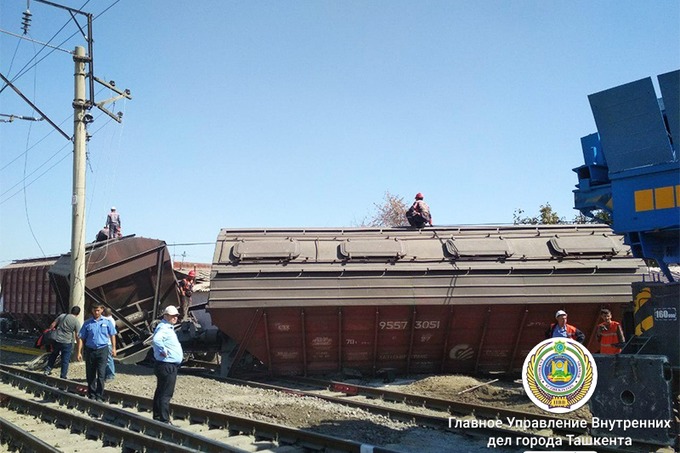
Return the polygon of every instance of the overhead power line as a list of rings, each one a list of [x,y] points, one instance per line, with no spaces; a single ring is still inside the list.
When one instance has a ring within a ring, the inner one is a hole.
[[[12,122],[16,119],[24,120],[29,121],[42,121],[43,119],[44,118],[31,117],[19,115],[9,114],[4,114],[0,113],[0,116],[9,118],[8,120],[4,120],[0,119],[0,122]]]
[[[71,50],[63,49],[57,46],[51,45],[48,43],[36,40],[31,38],[27,36],[20,35],[6,30],[0,29],[0,33],[8,34],[8,35],[40,45],[46,47],[66,53],[70,54],[74,53]]]
[[[62,130],[48,117],[30,100],[17,88],[0,72],[0,78],[9,86],[26,102],[35,110],[49,123],[68,140],[70,141],[71,137]]]

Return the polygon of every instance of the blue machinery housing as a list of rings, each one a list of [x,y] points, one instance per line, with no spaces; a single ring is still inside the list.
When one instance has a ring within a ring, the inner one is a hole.
[[[667,265],[680,262],[680,164],[679,160],[680,130],[680,70],[657,76],[662,97],[658,100],[650,77],[589,95],[589,100],[598,131],[581,139],[585,165],[575,168],[579,181],[574,191],[575,208],[591,218],[598,209],[612,214],[614,232],[622,235],[636,257],[655,259],[669,281],[675,281]]]
[[[622,353],[614,355],[595,355],[599,375],[598,386],[589,403],[593,416],[609,419],[613,413],[622,420],[665,420],[670,424],[664,429],[592,429],[593,436],[627,436],[646,443],[678,446],[678,424],[671,425],[678,399],[678,382],[680,375],[680,283],[668,265],[680,262],[680,138],[680,70],[657,76],[662,97],[658,99],[650,77],[590,95],[589,100],[598,131],[581,139],[585,165],[574,169],[579,179],[575,193],[575,207],[587,216],[593,216],[598,209],[611,214],[613,232],[622,235],[635,257],[654,259],[670,282],[654,281],[633,282],[632,290],[631,316],[625,315],[623,321],[630,327]]]

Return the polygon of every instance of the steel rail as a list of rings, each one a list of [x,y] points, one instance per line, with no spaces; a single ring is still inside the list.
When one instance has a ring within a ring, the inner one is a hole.
[[[187,420],[192,424],[205,424],[211,429],[226,429],[232,434],[245,433],[258,439],[266,439],[280,442],[284,445],[296,446],[301,445],[319,451],[358,453],[369,451],[376,453],[396,453],[394,450],[296,428],[289,427],[188,406],[171,403],[171,411],[174,419]],[[130,413],[126,410],[114,408],[106,404],[93,402],[77,394],[85,394],[86,387],[78,383],[25,370],[12,366],[0,365],[0,375],[4,380],[7,375],[29,382],[33,381],[43,389],[59,391],[60,401],[74,401],[66,404],[73,406],[81,403],[91,403],[92,411],[108,418],[112,423]],[[118,404],[125,408],[132,408],[142,411],[151,411],[153,406],[151,399],[126,393],[107,390],[104,395],[104,400],[111,404]],[[187,436],[210,440],[183,430],[140,416],[135,416],[136,431],[145,431],[145,423],[151,423],[151,429],[167,430],[168,435],[178,433],[183,438]],[[219,443],[221,452],[227,450],[228,444]]]
[[[346,398],[322,395],[309,391],[259,382],[229,378],[218,378],[218,380],[230,383],[279,391],[302,396],[319,398],[323,400],[361,409],[397,420],[408,421],[439,429],[446,427],[447,431],[456,432],[470,436],[486,438],[495,437],[509,437],[513,438],[526,437],[545,439],[567,435],[577,436],[590,436],[590,428],[583,430],[576,428],[549,428],[553,435],[547,435],[505,428],[485,428],[470,430],[464,430],[448,427],[449,417],[425,415],[380,405],[352,400]],[[310,378],[285,376],[273,378],[282,381],[295,382],[318,386],[323,383],[322,388],[343,393],[349,396],[360,396],[363,389],[367,390],[365,396],[372,394],[376,399],[448,412],[450,414],[456,413],[463,416],[485,419],[497,419],[504,416],[520,419],[543,420],[563,420],[563,418],[483,405],[438,399],[356,385]],[[597,452],[602,453],[635,453],[655,451],[661,446],[633,441],[633,447],[597,445]],[[335,388],[328,386],[329,382],[335,384]],[[382,391],[383,397],[379,396]]]
[[[260,439],[278,439],[288,445],[299,445],[312,446],[319,451],[325,448],[331,451],[394,453],[393,450],[367,445],[301,430],[257,421],[201,409],[170,404],[175,419],[187,419],[192,423],[205,423],[211,428],[220,428],[227,429],[232,433],[248,433]],[[360,408],[372,413],[378,413],[390,418],[431,426],[449,431],[483,439],[498,437],[549,439],[556,437],[556,432],[565,432],[569,430],[552,429],[550,434],[521,431],[505,428],[477,428],[473,430],[457,429],[448,426],[448,417],[427,416],[409,411],[399,410],[379,405],[348,400],[347,398],[329,397],[293,388],[236,379],[216,379],[224,382],[274,390],[291,394],[316,398],[342,405]],[[7,370],[13,373],[30,376],[38,380],[50,383],[69,392],[83,393],[86,389],[82,384],[34,373],[10,366],[0,364],[0,370]],[[117,402],[125,407],[135,407],[141,410],[150,410],[152,404],[150,399],[107,390],[105,397],[111,403]],[[597,450],[601,453],[637,453],[657,450],[660,446],[633,441],[633,447],[597,445]],[[331,443],[317,444],[313,438],[303,438],[298,435],[326,438]],[[96,403],[105,410],[109,405]],[[539,415],[537,414],[526,414],[527,418]],[[518,416],[524,412],[514,411]],[[283,431],[275,430],[284,427]],[[479,414],[472,414],[475,418]]]
[[[324,388],[330,391],[342,393],[348,396],[359,396],[386,401],[405,404],[409,406],[420,407],[447,412],[453,415],[474,415],[478,418],[495,419],[499,417],[508,418],[520,418],[534,420],[550,420],[555,422],[564,418],[545,414],[540,414],[501,407],[418,395],[380,388],[365,386],[337,381],[306,377],[276,376],[276,380]],[[575,429],[566,429],[563,431],[573,434],[585,434],[587,430]]]
[[[83,415],[47,406],[42,402],[31,401],[6,393],[0,392],[0,396],[3,405],[16,412],[27,413],[39,418],[46,422],[57,422],[61,428],[69,428],[71,432],[78,433],[90,439],[102,439],[103,443],[119,445],[137,450],[141,447],[152,451],[181,453],[194,451],[196,449],[178,445],[174,442],[156,438],[155,434],[163,435],[160,428],[158,434],[151,429],[147,429],[144,434],[136,432],[94,419],[88,415]],[[62,451],[57,449],[51,449],[43,450],[41,444],[45,443],[40,441],[35,451]],[[17,432],[22,430],[12,425],[13,432]],[[22,435],[22,443],[27,440]],[[210,450],[213,451],[224,451],[224,445],[221,450]],[[91,404],[100,404],[93,401]]]
[[[46,400],[60,403],[70,409],[75,409],[90,415],[82,415],[47,406],[42,402],[35,402],[0,392],[1,397],[5,406],[20,408],[44,420],[54,420],[76,432],[85,433],[89,437],[113,439],[119,443],[131,442],[136,445],[152,448],[156,451],[174,451],[181,452],[197,450],[220,453],[230,449],[229,445],[186,431],[180,430],[170,425],[76,395],[33,380],[29,378],[13,374],[3,370],[0,374],[0,381],[19,388],[25,392],[40,395]]]
[[[43,441],[29,432],[0,417],[0,441],[8,445],[10,449],[14,449],[19,452],[22,447],[25,450],[37,453],[60,453],[60,450]],[[5,404],[4,398],[0,404]]]
[[[295,388],[255,381],[251,381],[232,378],[215,378],[219,380],[237,385],[241,385],[277,391],[294,395],[317,398],[326,401],[338,404],[366,410],[368,412],[380,415],[397,420],[437,429],[448,429],[449,420],[448,416],[422,414],[409,409],[401,409],[363,401],[351,400],[344,396],[340,397],[336,396],[323,395],[315,392],[302,390]],[[517,431],[501,429],[493,435],[518,435]],[[404,401],[395,401],[401,403]]]

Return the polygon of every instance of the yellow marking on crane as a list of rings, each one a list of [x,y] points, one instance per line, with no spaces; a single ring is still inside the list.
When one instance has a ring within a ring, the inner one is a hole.
[[[639,190],[634,192],[635,202],[635,211],[637,212],[646,211],[654,210],[653,189],[647,189],[645,190]]]
[[[651,297],[651,291],[649,287],[646,287],[641,289],[635,297],[634,302],[634,313],[637,314],[638,310],[646,303],[648,302]]]
[[[636,326],[635,331],[635,335],[639,337],[643,333],[652,329],[654,324],[653,320],[653,316],[650,315],[644,319],[637,325]]]
[[[666,209],[675,207],[674,188],[673,186],[667,186],[654,189],[655,209]]]
[[[676,185],[674,186],[667,186],[650,189],[637,190],[634,193],[635,212],[641,212],[664,209],[680,208],[680,185]]]

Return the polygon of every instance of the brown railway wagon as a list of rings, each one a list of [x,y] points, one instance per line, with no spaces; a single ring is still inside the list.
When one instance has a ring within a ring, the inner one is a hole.
[[[166,305],[179,306],[179,301],[171,259],[164,241],[140,237],[127,236],[120,239],[89,244],[86,248],[85,317],[88,316],[90,303],[95,300],[112,309],[118,332],[118,356],[122,358],[141,349],[143,341],[152,333],[152,324]],[[4,309],[7,314],[19,322],[22,327],[43,329],[60,313],[67,311],[69,304],[71,260],[70,253],[42,262],[16,262],[2,269]]]
[[[403,373],[476,373],[520,370],[526,354],[544,335],[558,308],[569,312],[569,321],[586,333],[589,348],[596,351],[595,332],[600,309],[608,306],[619,319],[624,305],[631,300],[631,282],[642,280],[645,267],[608,227],[599,225],[565,225],[519,226],[495,226],[438,227],[419,230],[401,228],[379,229],[320,229],[222,230],[218,237],[213,263],[208,309],[214,324],[239,344],[233,363],[237,363],[246,350],[276,374],[316,374],[352,370],[371,375],[388,369]]]
[[[49,270],[59,258],[55,256],[36,259],[18,260],[0,269],[0,293],[3,303],[3,313],[11,314],[14,319],[23,327],[29,329],[37,329],[50,323],[54,318],[54,314],[62,312],[63,307],[61,307],[56,294],[50,286]]]

